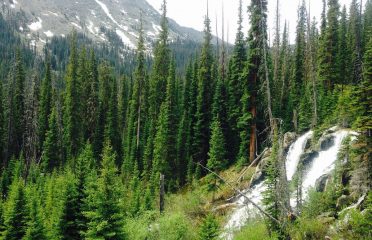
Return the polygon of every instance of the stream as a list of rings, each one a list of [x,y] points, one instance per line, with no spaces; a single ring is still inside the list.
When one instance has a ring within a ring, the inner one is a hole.
[[[333,138],[332,144],[327,150],[319,151],[319,155],[312,160],[308,167],[308,170],[304,173],[302,187],[303,196],[305,199],[310,188],[314,187],[316,182],[322,175],[330,173],[335,167],[335,163],[337,159],[337,156],[342,144],[343,139],[353,132],[346,130],[339,130],[330,134]],[[232,240],[235,232],[245,225],[250,220],[261,214],[249,203],[248,203],[245,197],[241,196],[234,201],[235,206],[224,228],[224,232],[221,236],[221,239]],[[296,172],[301,156],[305,152],[306,145],[313,135],[313,131],[309,131],[297,138],[297,140],[290,145],[286,158],[286,173],[288,181],[291,181]],[[261,181],[249,189],[244,190],[243,193],[254,202],[260,206],[262,206],[263,193],[266,189],[265,181]],[[291,199],[291,206],[295,208],[295,199]]]

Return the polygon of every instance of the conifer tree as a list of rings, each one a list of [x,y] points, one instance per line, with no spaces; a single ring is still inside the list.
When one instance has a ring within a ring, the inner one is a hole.
[[[46,138],[43,145],[43,150],[41,159],[42,165],[46,171],[51,171],[55,168],[60,166],[61,164],[61,155],[59,137],[59,133],[57,120],[57,116],[56,107],[53,107],[51,114],[49,116],[49,129],[46,134]]]
[[[77,86],[79,95],[80,109],[84,114],[81,115],[81,127],[80,125],[81,131],[81,136],[83,140],[88,129],[89,128],[88,121],[88,116],[89,116],[87,112],[88,108],[88,104],[89,88],[89,82],[88,80],[89,76],[88,72],[89,72],[88,66],[87,53],[85,46],[83,46],[79,54],[77,62],[78,65],[77,70]]]
[[[42,150],[43,148],[43,144],[45,140],[46,134],[49,129],[49,116],[52,110],[52,81],[51,66],[49,56],[46,56],[45,71],[45,75],[43,80],[41,84],[40,96],[39,113],[39,121],[38,125],[39,129],[39,149]]]
[[[209,159],[208,157],[207,167],[213,171],[218,173],[219,172],[227,165],[227,158],[226,145],[225,138],[222,131],[221,126],[219,119],[219,116],[216,116],[211,126],[211,131],[210,148],[208,154]],[[217,178],[213,178],[213,183],[210,184],[212,189],[215,190],[216,188],[216,184]]]
[[[3,154],[5,142],[4,143],[5,131],[5,116],[3,96],[3,83],[0,79],[0,163],[2,167],[4,162],[3,158]]]
[[[87,81],[88,83],[84,91],[88,91],[83,95],[87,97],[87,104],[86,108],[87,122],[88,129],[86,129],[85,137],[89,139],[94,142],[95,131],[98,123],[98,119],[99,99],[98,100],[99,89],[98,72],[96,59],[94,51],[90,49],[90,59],[88,63],[88,77]]]
[[[199,233],[199,239],[202,240],[214,240],[218,239],[219,235],[219,225],[216,219],[213,215],[209,214],[204,220],[200,228]]]
[[[322,55],[320,59],[319,66],[319,75],[325,89],[327,91],[333,90],[334,85],[338,83],[339,77],[339,57],[338,53],[339,41],[339,33],[338,35],[339,28],[339,24],[338,20],[339,16],[339,5],[338,0],[328,0],[327,22],[327,26],[321,44],[323,44],[322,48]],[[329,96],[331,93],[329,91]]]
[[[80,239],[83,239],[83,234],[87,229],[88,220],[83,213],[86,209],[86,202],[87,194],[86,190],[88,183],[90,174],[91,174],[96,166],[96,163],[94,157],[92,145],[88,141],[82,151],[79,155],[77,159],[74,173],[76,180],[76,201],[77,209],[76,224]]]
[[[154,55],[153,66],[150,79],[149,86],[149,127],[148,139],[147,139],[145,152],[144,161],[148,163],[152,162],[154,150],[154,140],[156,132],[156,127],[158,122],[158,118],[160,113],[160,109],[165,98],[170,61],[171,61],[170,51],[168,41],[168,37],[169,33],[167,15],[167,9],[166,0],[163,0],[162,8],[161,29],[159,34],[159,38],[155,45],[154,51]]]
[[[348,60],[350,55],[347,42],[347,38],[344,36],[347,36],[347,16],[346,7],[344,6],[342,10],[341,15],[339,30],[339,40],[340,38],[339,45],[339,66],[340,78],[339,83],[342,85],[346,85],[349,81],[348,76],[350,76],[348,72]]]
[[[153,173],[157,176],[160,172],[165,175],[168,180],[173,179],[171,173],[177,171],[175,164],[176,156],[176,150],[175,146],[176,138],[177,122],[176,118],[175,93],[175,64],[173,59],[171,62],[170,71],[168,75],[166,98],[161,107],[158,122],[156,135],[154,141],[154,169]]]
[[[10,89],[9,104],[8,102],[9,108],[8,119],[9,117],[8,126],[8,140],[6,153],[7,153],[5,157],[8,158],[12,156],[18,156],[20,151],[23,144],[23,134],[25,130],[25,121],[24,117],[25,109],[25,73],[23,61],[20,49],[17,49],[16,53],[14,69],[14,75],[10,85]]]
[[[85,212],[85,216],[89,219],[88,228],[85,234],[85,239],[95,239],[118,240],[125,239],[123,231],[123,213],[120,204],[121,195],[120,184],[120,179],[118,175],[118,171],[115,165],[116,154],[114,152],[109,142],[106,142],[103,151],[101,163],[102,163],[100,174],[97,180],[97,188],[88,192],[88,198],[93,199],[90,203],[89,210]]]
[[[239,148],[240,141],[239,134],[238,122],[241,115],[242,110],[241,99],[243,95],[244,78],[244,72],[246,64],[247,58],[246,42],[242,31],[243,27],[242,25],[243,19],[243,10],[242,1],[239,1],[239,9],[238,26],[238,30],[236,35],[234,47],[231,59],[229,63],[229,67],[227,87],[228,97],[228,108],[229,124],[231,128],[232,133],[231,144],[231,151],[237,153]],[[237,157],[233,155],[231,158],[234,159]]]
[[[249,52],[247,70],[247,75],[245,76],[244,91],[241,101],[242,101],[242,116],[239,122],[244,122],[252,118],[249,122],[250,126],[249,139],[249,161],[253,161],[257,150],[256,147],[257,135],[258,107],[258,97],[259,99],[258,91],[264,82],[262,78],[262,71],[260,74],[260,69],[263,69],[263,56],[262,49],[268,47],[262,45],[265,43],[266,46],[266,21],[267,1],[265,0],[252,0],[248,9],[250,16],[250,24],[251,26],[248,37]],[[245,137],[241,141],[241,145],[240,149],[244,149],[247,148],[247,139],[248,133],[240,133]],[[240,157],[245,163],[248,159],[242,153]],[[247,132],[247,129],[242,130]]]
[[[205,165],[207,160],[207,155],[209,147],[210,129],[212,101],[213,97],[213,85],[212,72],[213,58],[211,42],[212,37],[211,32],[210,20],[208,14],[205,18],[204,25],[204,41],[201,54],[199,66],[198,77],[198,93],[197,98],[196,121],[194,127],[193,152],[193,160],[196,162],[200,162]]]
[[[301,96],[305,90],[305,63],[306,41],[306,24],[307,20],[306,11],[305,1],[303,1],[298,10],[298,18],[296,38],[295,62],[294,65],[294,74],[293,79],[291,83],[290,90],[290,106],[293,110],[293,118],[294,128],[296,132],[298,129],[298,114],[300,110],[300,102]]]
[[[362,79],[362,52],[361,54],[362,48],[362,17],[361,15],[359,1],[355,0],[352,0],[350,7],[349,17],[348,36],[348,45],[350,49],[351,56],[350,61],[351,68],[349,77],[352,83],[355,84],[360,83]],[[344,51],[340,49],[340,52]]]
[[[81,117],[80,110],[81,110],[79,90],[80,88],[78,78],[78,58],[77,47],[76,32],[73,32],[70,44],[70,53],[69,62],[67,67],[66,80],[66,88],[64,98],[64,111],[63,115],[64,131],[63,140],[64,138],[64,147],[65,147],[67,156],[69,159],[75,157],[80,147],[81,137]]]
[[[46,240],[45,230],[42,219],[43,217],[41,213],[41,202],[40,204],[41,197],[39,196],[37,188],[35,186],[31,186],[29,189],[28,194],[29,204],[28,202],[29,215],[27,221],[27,229],[25,235],[23,239],[26,240]]]
[[[24,187],[22,180],[17,178],[13,182],[10,191],[9,196],[5,204],[4,215],[4,224],[5,228],[1,235],[2,235],[2,239],[7,240],[17,240],[21,239],[25,236],[27,227],[27,222],[28,212]]]
[[[140,27],[139,38],[137,49],[137,64],[135,72],[135,76],[133,86],[133,90],[131,98],[129,102],[129,112],[127,121],[127,125],[126,134],[124,140],[124,167],[123,172],[128,174],[132,172],[134,167],[135,163],[139,164],[140,158],[143,153],[144,136],[145,114],[146,109],[145,106],[145,87],[146,83],[145,60],[145,49],[143,31],[142,18]],[[149,171],[148,163],[144,162],[143,165],[144,170]]]

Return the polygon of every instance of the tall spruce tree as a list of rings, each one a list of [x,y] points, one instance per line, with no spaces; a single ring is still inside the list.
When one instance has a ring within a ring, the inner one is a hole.
[[[145,99],[146,72],[145,61],[145,53],[144,36],[142,18],[140,27],[139,38],[137,48],[137,64],[136,69],[134,75],[135,75],[134,79],[132,96],[129,102],[129,111],[128,115],[127,124],[126,134],[124,140],[124,166],[123,172],[128,174],[132,173],[135,165],[135,163],[140,164],[141,157],[143,156],[144,140],[145,110],[146,112]],[[149,163],[143,163],[142,169],[149,171]]]
[[[39,116],[38,130],[39,136],[39,149],[42,150],[43,148],[43,144],[45,140],[46,134],[49,128],[49,116],[52,110],[52,82],[51,65],[49,56],[47,54],[46,58],[45,69],[45,75],[43,80],[42,80],[40,93]]]
[[[200,162],[205,165],[207,160],[207,155],[209,148],[210,129],[211,117],[212,117],[211,113],[213,94],[213,81],[212,74],[213,58],[211,42],[212,38],[211,31],[210,21],[208,13],[205,18],[204,25],[204,41],[201,54],[199,66],[198,77],[198,93],[197,98],[196,121],[194,127],[193,152],[193,160],[196,162]]]
[[[294,65],[294,71],[293,78],[291,82],[290,91],[290,106],[293,111],[293,122],[295,131],[299,130],[298,129],[298,115],[300,108],[300,102],[301,96],[304,92],[305,84],[305,64],[306,42],[306,24],[307,20],[306,11],[305,1],[302,1],[302,3],[299,7],[298,12],[298,18],[296,38],[295,60]]]
[[[94,50],[90,50],[88,66],[88,75],[87,82],[88,82],[87,86],[82,90],[87,92],[83,95],[87,97],[86,115],[87,115],[86,119],[88,128],[86,130],[85,137],[93,142],[94,142],[95,132],[97,128],[98,121],[99,99],[98,100],[99,92],[98,69],[95,55]]]
[[[120,180],[115,163],[116,156],[109,142],[106,142],[103,151],[101,163],[102,164],[100,173],[96,183],[97,187],[89,190],[88,193],[88,198],[93,199],[90,203],[89,210],[85,212],[85,216],[89,219],[88,228],[85,234],[85,239],[95,239],[118,240],[125,239],[123,231],[123,212],[121,208],[120,203],[122,196],[120,188]]]
[[[46,171],[51,171],[55,168],[61,166],[61,153],[60,148],[59,133],[57,119],[57,114],[56,107],[53,107],[50,115],[49,116],[49,129],[46,134],[46,138],[43,144],[43,149],[41,157],[41,164]]]
[[[158,41],[156,43],[154,50],[154,55],[153,66],[150,79],[149,86],[149,130],[148,138],[146,144],[146,148],[145,152],[144,161],[149,163],[153,160],[154,146],[154,140],[156,132],[156,127],[158,122],[158,118],[160,113],[160,108],[164,100],[167,86],[167,80],[169,71],[170,57],[170,50],[168,40],[169,31],[168,27],[167,12],[167,6],[166,0],[163,0],[162,9],[161,28]]]
[[[175,162],[176,158],[176,150],[175,146],[176,138],[177,122],[175,112],[176,112],[175,97],[175,66],[174,59],[172,59],[170,69],[168,76],[167,89],[166,94],[166,98],[161,107],[158,122],[156,135],[154,141],[154,167],[153,172],[157,177],[161,173],[165,175],[168,180],[175,180],[172,172],[176,173],[177,170]]]
[[[362,34],[362,18],[360,10],[360,5],[358,0],[352,0],[350,7],[349,17],[348,36],[348,45],[350,49],[351,56],[350,60],[351,66],[350,73],[349,77],[351,81],[351,83],[356,84],[361,82],[362,78]],[[340,52],[344,51],[340,49]]]
[[[74,31],[71,38],[70,43],[70,53],[69,62],[67,68],[67,72],[65,77],[66,81],[66,89],[64,95],[63,121],[64,127],[63,137],[64,141],[64,146],[66,150],[66,154],[69,159],[75,157],[79,150],[81,141],[82,134],[81,129],[81,116],[80,112],[81,108],[80,96],[79,92],[80,88],[78,77],[78,60],[77,45],[76,32]]]
[[[2,239],[7,240],[17,240],[21,239],[25,236],[27,227],[27,223],[28,211],[27,207],[26,200],[24,185],[22,179],[16,178],[13,182],[10,189],[10,193],[8,198],[5,204],[4,215],[4,224],[5,228],[3,232],[1,233]]]

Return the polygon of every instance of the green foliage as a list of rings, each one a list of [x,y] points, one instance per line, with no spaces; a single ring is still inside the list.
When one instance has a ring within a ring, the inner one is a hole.
[[[28,211],[25,193],[24,185],[21,179],[15,179],[10,187],[10,191],[9,196],[7,200],[4,205],[3,215],[4,217],[4,230],[5,231],[1,232],[2,239],[7,240],[17,240],[21,239],[25,236],[27,229],[27,225]]]
[[[246,240],[248,235],[250,240],[273,240],[277,239],[277,236],[273,233],[270,234],[264,222],[262,221],[253,221],[244,226],[241,231],[237,233],[234,237],[234,240]]]
[[[317,219],[312,218],[308,219],[304,218],[300,218],[295,222],[290,234],[292,239],[305,240],[311,240],[324,239],[324,238],[327,234],[328,229],[326,225]]]
[[[204,220],[199,230],[199,239],[202,240],[213,240],[218,239],[219,235],[219,225],[216,219],[213,215],[209,214]]]
[[[171,240],[175,239],[184,240],[195,239],[195,233],[190,221],[183,214],[179,213],[175,213],[171,214],[165,215],[158,220],[158,225],[153,228],[150,233],[148,239],[154,239]]]
[[[113,151],[112,146],[108,143],[106,143],[102,155],[102,165],[100,173],[96,183],[96,187],[88,190],[88,196],[91,200],[88,205],[89,210],[85,212],[85,216],[89,219],[88,228],[87,232],[85,234],[85,239],[99,239],[116,240],[125,239],[123,231],[123,219],[122,210],[120,206],[120,203],[122,196],[120,189],[120,179],[117,173],[118,171],[115,165],[116,154]]]

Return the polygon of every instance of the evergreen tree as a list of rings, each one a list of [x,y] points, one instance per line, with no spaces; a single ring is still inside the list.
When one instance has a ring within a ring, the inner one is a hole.
[[[27,227],[28,210],[27,208],[25,192],[24,187],[22,180],[17,178],[13,182],[11,187],[9,196],[5,204],[4,215],[4,224],[5,228],[1,235],[2,235],[2,239],[7,240],[17,240],[21,239],[25,236]]]
[[[174,60],[172,60],[168,77],[167,87],[166,98],[161,107],[158,122],[156,135],[154,141],[154,168],[153,172],[157,177],[161,173],[165,175],[167,179],[174,180],[171,173],[177,171],[175,163],[176,157],[176,147],[175,149],[176,136],[177,122],[175,112],[176,114],[175,97],[175,66]]]
[[[83,140],[84,138],[88,128],[90,127],[88,124],[88,118],[89,116],[87,112],[88,108],[89,85],[89,72],[87,56],[87,52],[85,46],[83,46],[79,54],[77,62],[78,65],[77,70],[77,85],[78,91],[77,91],[79,95],[80,109],[84,114],[82,114],[80,119],[81,123],[81,136]]]
[[[49,117],[49,129],[46,134],[46,138],[43,145],[43,150],[41,159],[42,165],[46,171],[51,171],[55,168],[60,166],[61,164],[61,155],[59,137],[59,133],[57,120],[57,116],[56,107],[53,107],[52,111]]]
[[[137,64],[135,73],[135,77],[133,85],[133,90],[131,98],[129,102],[129,112],[127,121],[127,125],[126,134],[124,140],[124,167],[123,172],[128,174],[132,173],[135,163],[139,164],[140,158],[142,156],[144,140],[145,110],[145,87],[146,83],[145,60],[145,49],[143,31],[142,18],[140,27],[139,38],[137,49]],[[149,163],[145,162],[144,161],[143,166],[144,170],[149,171]]]
[[[321,55],[319,65],[319,75],[324,87],[326,91],[330,91],[333,90],[334,85],[338,83],[339,79],[339,53],[338,49],[339,45],[339,24],[338,20],[339,16],[339,5],[338,0],[329,0],[328,2],[327,21],[327,25],[324,37],[321,42]],[[328,95],[331,95],[331,92],[329,92]]]
[[[86,119],[88,128],[86,130],[85,137],[93,142],[94,142],[95,131],[97,128],[98,120],[99,98],[98,100],[99,89],[98,72],[95,54],[93,50],[90,51],[90,59],[88,63],[88,77],[87,81],[88,83],[86,87],[82,90],[87,92],[83,95],[87,97],[86,115]]]
[[[39,149],[42,150],[43,148],[43,144],[45,140],[46,134],[49,129],[49,116],[52,110],[52,81],[51,66],[49,56],[46,56],[45,73],[44,79],[43,80],[41,84],[40,96],[39,113],[39,124],[38,122],[39,130]]]
[[[347,38],[344,36],[347,36],[347,16],[346,7],[344,6],[342,10],[341,15],[339,30],[339,66],[340,78],[339,83],[342,85],[346,85],[348,82],[348,76],[350,76],[348,72],[348,67],[349,51],[347,43]]]
[[[28,202],[29,216],[27,222],[27,228],[26,233],[23,239],[26,240],[46,240],[45,231],[43,224],[41,210],[40,195],[39,197],[38,191],[36,187],[32,186],[33,187],[30,187],[28,192],[29,204]]]
[[[258,109],[258,97],[259,99],[258,91],[264,82],[262,78],[262,71],[260,74],[260,69],[263,70],[263,48],[268,48],[262,44],[266,43],[267,36],[266,29],[266,22],[267,0],[252,0],[248,9],[250,16],[250,24],[251,26],[248,37],[248,45],[249,53],[247,65],[247,75],[245,76],[244,91],[241,101],[242,101],[242,116],[239,122],[245,121],[251,118],[249,122],[250,126],[249,141],[249,161],[253,161],[257,150],[256,147],[257,135]],[[247,148],[247,139],[248,133],[246,132],[245,133],[241,133],[242,137],[240,149]],[[247,156],[240,154],[241,161],[244,162],[248,161]],[[242,131],[247,131],[249,129],[247,128]]]
[[[76,32],[73,32],[70,44],[70,53],[69,62],[67,67],[66,80],[66,88],[64,98],[64,111],[63,115],[64,131],[63,140],[64,138],[64,147],[65,147],[67,156],[69,159],[75,157],[78,152],[80,147],[81,137],[81,113],[80,115],[81,105],[79,91],[80,88],[78,78],[78,58],[77,47]]]
[[[213,215],[209,214],[204,220],[200,228],[199,233],[199,239],[202,240],[214,240],[218,239],[219,235],[219,225],[216,219]]]
[[[362,48],[362,17],[361,15],[359,1],[355,0],[352,0],[350,7],[349,17],[348,36],[347,35],[348,41],[348,45],[350,49],[351,56],[350,61],[351,66],[350,73],[349,77],[351,81],[351,83],[356,84],[361,82],[362,78],[362,52],[361,54]],[[344,51],[340,49],[340,52]]]
[[[89,196],[87,197],[92,199],[91,205],[85,215],[89,219],[88,228],[85,234],[85,239],[96,239],[117,240],[124,239],[123,226],[123,214],[120,205],[121,194],[120,185],[120,179],[117,173],[118,171],[115,165],[115,161],[116,157],[110,144],[106,143],[104,147],[101,161],[102,165],[100,174],[97,180],[97,188],[88,192]]]
[[[225,138],[222,131],[221,126],[219,119],[219,115],[214,120],[211,126],[211,131],[210,148],[208,153],[209,159],[208,157],[207,167],[213,171],[218,173],[220,171],[227,165],[226,155],[227,157]],[[214,176],[213,182],[215,183],[210,184],[212,189],[215,190],[216,188],[216,182],[217,180]]]
[[[207,155],[209,148],[210,129],[212,101],[213,95],[213,83],[212,72],[213,58],[211,42],[212,38],[211,33],[210,20],[208,14],[205,18],[204,27],[204,41],[201,54],[199,66],[198,77],[198,93],[197,98],[196,121],[194,126],[193,153],[193,160],[196,162],[200,162],[205,165],[207,160]]]
[[[5,116],[3,96],[3,83],[0,79],[0,162],[2,167],[4,162],[3,157],[3,153],[5,144],[4,140],[5,134]]]
[[[153,64],[149,86],[149,127],[148,139],[147,139],[145,152],[144,161],[148,163],[152,162],[154,150],[154,140],[156,132],[156,127],[158,122],[158,118],[160,113],[160,109],[165,98],[170,61],[170,51],[168,41],[169,30],[168,28],[167,11],[166,0],[163,0],[162,8],[161,29],[159,34],[159,38],[155,45],[154,52],[154,57]]]
[[[23,145],[23,134],[25,130],[25,121],[24,117],[25,111],[25,73],[21,51],[17,48],[14,69],[14,75],[9,89],[10,93],[9,99],[10,99],[9,105],[9,109],[8,118],[9,118],[8,125],[8,137],[7,151],[6,158],[13,156],[13,155],[17,157]]]
[[[294,67],[294,74],[293,79],[291,83],[290,90],[290,106],[293,110],[293,118],[294,128],[296,132],[298,129],[298,115],[300,108],[300,102],[302,94],[305,92],[305,63],[306,41],[306,24],[307,20],[305,2],[303,1],[298,10],[298,18],[296,38],[295,60]]]

